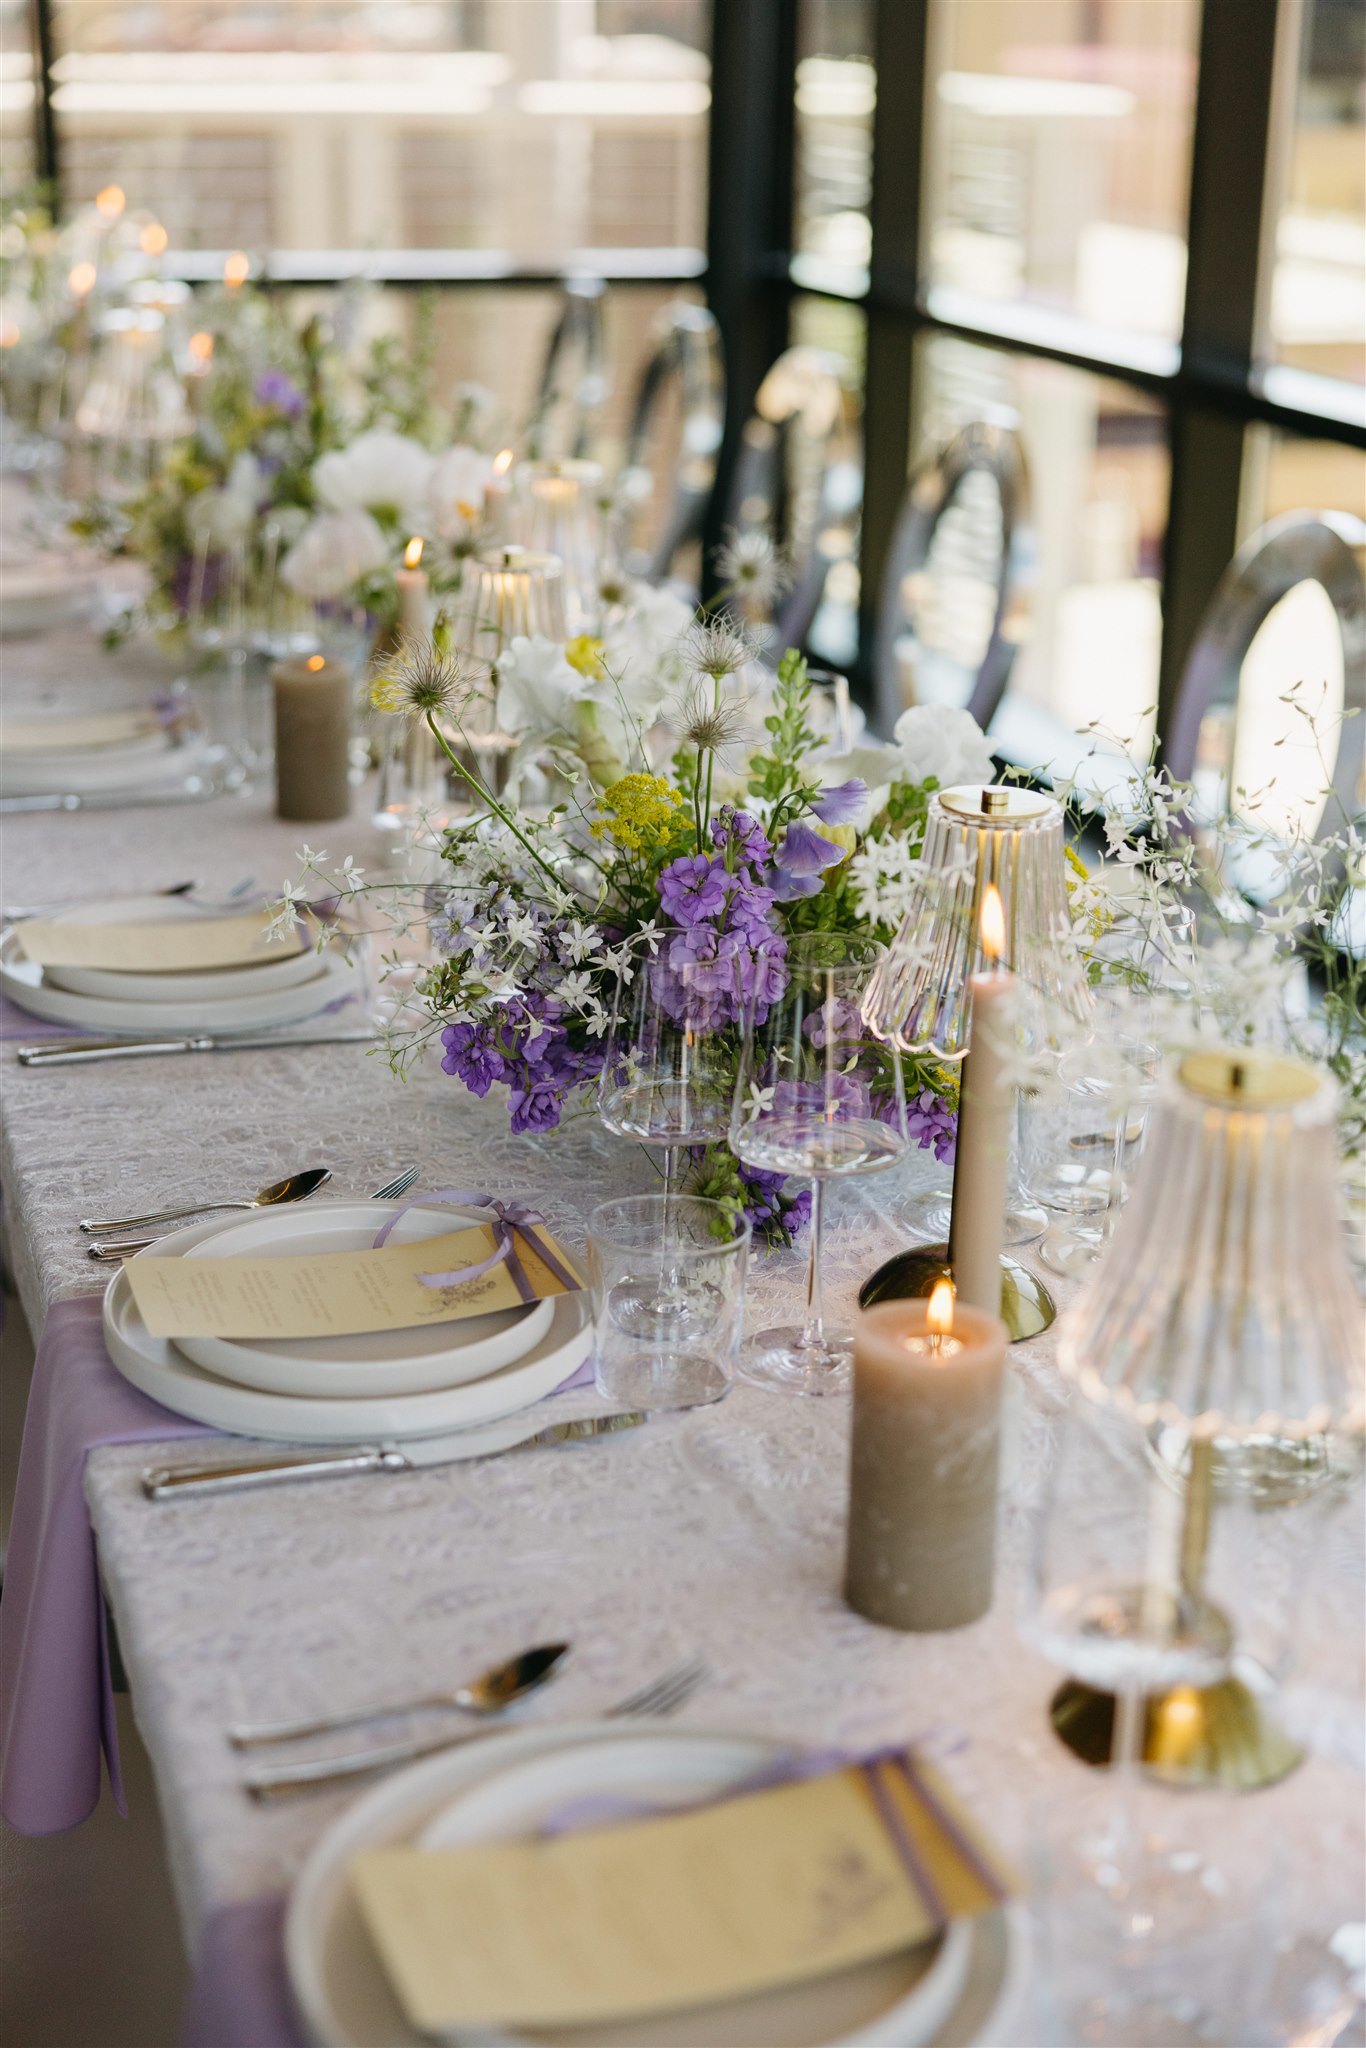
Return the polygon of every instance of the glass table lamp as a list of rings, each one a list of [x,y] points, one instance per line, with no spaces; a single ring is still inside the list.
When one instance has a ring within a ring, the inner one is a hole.
[[[1155,1482],[1181,1493],[1197,1446],[1209,1453],[1210,1515],[1241,1513],[1240,1570],[1261,1606],[1273,1581],[1282,1585],[1274,1631],[1289,1632],[1297,1579],[1317,1522],[1312,1509],[1336,1500],[1343,1475],[1359,1463],[1366,1408],[1363,1312],[1339,1223],[1335,1084],[1308,1065],[1276,1053],[1218,1046],[1189,1053],[1174,1063],[1153,1113],[1149,1142],[1107,1255],[1069,1312],[1059,1335],[1058,1364],[1086,1401],[1135,1427],[1145,1442]],[[1255,1640],[1245,1645],[1244,1672],[1207,1689],[1149,1700],[1148,1717],[1161,1773],[1185,1781],[1263,1784],[1291,1769],[1299,1754],[1261,1714],[1256,1692],[1271,1659]],[[1071,1683],[1054,1699],[1054,1726],[1085,1756],[1096,1744],[1095,1723],[1112,1711],[1107,1694]],[[1263,1616],[1252,1615],[1252,1634],[1268,1632]]]
[[[971,785],[934,792],[929,802],[925,841],[906,916],[870,993],[865,1013],[880,1032],[907,1053],[961,1068],[969,1049],[972,977],[983,970],[982,902],[988,886],[998,891],[1004,920],[1004,944],[999,966],[1021,978],[1035,1035],[1075,1030],[1088,1024],[1093,1006],[1083,962],[1074,942],[1067,894],[1063,807],[1044,793],[1017,788]],[[952,1193],[948,1188],[913,1199],[899,1215],[919,1241],[916,1249],[889,1262],[864,1286],[862,1305],[901,1294],[925,1294],[951,1265]],[[1013,1338],[1035,1334],[1053,1320],[1053,1306],[1041,1283],[1014,1261],[1004,1261],[1002,1315]],[[1004,1242],[1019,1243],[1041,1234],[1049,1219],[1015,1184],[1007,1197]]]
[[[452,645],[471,658],[477,671],[485,678],[478,695],[465,707],[459,730],[448,733],[453,745],[467,747],[487,787],[498,789],[517,739],[499,727],[496,710],[500,660],[513,639],[541,637],[561,642],[567,637],[564,565],[559,556],[508,543],[478,552],[471,560],[465,585],[452,618]]]
[[[558,557],[563,564],[565,612],[569,631],[590,631],[596,610],[596,592],[602,539],[600,505],[604,477],[600,463],[575,458],[560,462],[525,463],[517,474],[516,528],[524,537],[529,548]]]

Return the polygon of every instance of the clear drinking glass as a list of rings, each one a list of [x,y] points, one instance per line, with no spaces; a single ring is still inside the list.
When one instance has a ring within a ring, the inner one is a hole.
[[[1080,1278],[1100,1260],[1112,1237],[1133,1170],[1142,1151],[1159,1061],[1156,1047],[1141,1036],[1141,1020],[1122,1006],[1107,1007],[1109,1027],[1091,1041],[1064,1052],[1047,1074],[1038,1075],[1020,1097],[1021,1169],[1030,1194],[1058,1219],[1038,1247],[1038,1256],[1049,1269],[1066,1277]]]
[[[596,1339],[595,1380],[600,1393],[633,1409],[689,1408],[721,1399],[732,1385],[742,1320],[750,1230],[748,1220],[716,1201],[667,1193],[610,1200],[595,1208],[588,1222],[588,1260]],[[667,1313],[641,1318],[641,1302],[668,1301]]]
[[[661,1241],[670,1235],[670,1210],[679,1153],[725,1140],[729,1121],[737,1035],[731,961],[696,960],[690,950],[697,934],[681,927],[666,927],[640,944],[618,984],[607,1054],[599,1083],[598,1112],[609,1131],[663,1151],[665,1162]],[[660,1336],[686,1321],[691,1312],[688,1295],[672,1283],[667,1263],[658,1274],[642,1275],[632,1302],[623,1293],[613,1307],[620,1324],[633,1317],[636,1336]]]
[[[864,1021],[863,1008],[871,977],[885,955],[882,946],[860,935],[827,932],[772,943],[776,974],[758,977],[757,989],[782,988],[771,1001],[755,994],[744,1002],[744,1035],[729,1132],[731,1148],[745,1164],[760,1171],[810,1178],[812,1190],[806,1312],[802,1324],[767,1329],[748,1340],[741,1353],[741,1374],[758,1384],[794,1393],[823,1394],[848,1390],[852,1372],[852,1334],[825,1325],[821,1269],[824,1182],[884,1170],[901,1160],[909,1149],[901,1057]]]

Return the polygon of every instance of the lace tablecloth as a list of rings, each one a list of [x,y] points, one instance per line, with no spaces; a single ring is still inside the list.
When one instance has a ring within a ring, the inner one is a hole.
[[[262,1810],[245,1799],[227,1724],[448,1687],[496,1656],[552,1636],[573,1641],[573,1660],[526,1718],[590,1715],[685,1655],[701,1653],[713,1675],[681,1717],[691,1725],[760,1730],[800,1742],[868,1744],[923,1737],[1009,1851],[1026,1852],[1033,1815],[1064,1811],[1086,1774],[1050,1735],[1045,1709],[1057,1675],[1020,1644],[1013,1613],[1029,1496],[1046,1448],[1053,1380],[1048,1337],[1014,1350],[1012,1479],[1002,1504],[1002,1568],[992,1615],[954,1635],[904,1637],[864,1624],[840,1600],[848,1404],[783,1399],[740,1387],[723,1403],[581,1450],[156,1507],[137,1488],[147,1447],[101,1450],[88,1460],[87,1491],[138,1718],[154,1762],[187,1937],[221,1904],[284,1885],[348,1795],[339,1792]],[[411,1163],[427,1185],[485,1187],[535,1200],[572,1245],[595,1196],[650,1184],[649,1162],[585,1118],[544,1139],[510,1138],[500,1100],[476,1101],[432,1064],[402,1084],[358,1045],[126,1062],[46,1072],[21,1069],[4,1047],[2,1153],[8,1257],[34,1326],[51,1300],[101,1284],[74,1226],[77,1218],[243,1192],[296,1167],[327,1163],[340,1191],[366,1191]],[[273,819],[268,792],[189,807],[5,819],[5,900],[139,890],[198,875],[217,891],[250,874],[272,890],[293,868],[300,830]],[[1361,1914],[1360,1780],[1316,1761],[1258,1800],[1266,1824],[1290,1845],[1283,1926],[1323,1934]],[[832,1206],[827,1281],[835,1310],[901,1238],[889,1210],[916,1166],[842,1191]],[[40,686],[110,702],[133,684],[101,675],[88,640],[59,635],[4,649],[8,702],[30,702]],[[801,1284],[797,1260],[759,1255],[752,1274],[751,1319],[791,1313]],[[374,852],[362,815],[316,834],[331,854]]]

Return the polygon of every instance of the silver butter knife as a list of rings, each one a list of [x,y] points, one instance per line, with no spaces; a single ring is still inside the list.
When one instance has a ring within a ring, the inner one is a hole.
[[[335,1477],[364,1472],[399,1472],[501,1455],[505,1452],[570,1446],[638,1427],[649,1419],[649,1411],[626,1411],[553,1424],[513,1441],[494,1441],[499,1425],[408,1441],[405,1445],[389,1443],[296,1455],[242,1464],[183,1465],[145,1469],[140,1483],[147,1498],[160,1501],[222,1493],[235,1493],[302,1479]]]
[[[19,1047],[17,1057],[25,1066],[50,1066],[93,1062],[117,1058],[187,1053],[220,1052],[328,1044],[375,1043],[379,1034],[373,1030],[298,1035],[262,1034],[224,1037],[194,1036],[114,1040],[76,1039],[43,1042]]]
[[[180,805],[204,801],[221,793],[220,786],[213,782],[196,780],[183,785],[151,786],[112,793],[67,793],[0,797],[0,815],[107,810]]]

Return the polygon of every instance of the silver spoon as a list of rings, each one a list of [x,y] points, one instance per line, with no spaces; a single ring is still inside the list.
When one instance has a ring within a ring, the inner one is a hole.
[[[119,1219],[81,1219],[79,1229],[87,1233],[161,1223],[183,1217],[230,1209],[250,1210],[297,1202],[305,1199],[331,1179],[331,1169],[319,1167],[291,1175],[263,1187],[249,1200],[195,1203],[177,1208]]]
[[[468,1684],[450,1692],[438,1693],[402,1702],[351,1709],[314,1719],[236,1725],[229,1730],[229,1742],[241,1750],[323,1734],[375,1720],[399,1716],[426,1709],[454,1707],[476,1716],[496,1715],[550,1678],[570,1648],[565,1642],[534,1647],[508,1662],[494,1666]]]

